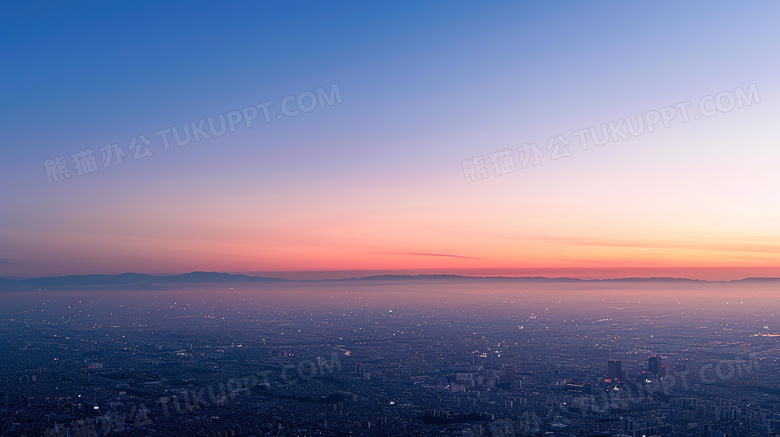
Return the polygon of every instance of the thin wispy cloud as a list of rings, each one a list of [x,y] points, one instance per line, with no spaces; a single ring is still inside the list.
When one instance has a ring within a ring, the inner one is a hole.
[[[671,243],[636,242],[600,241],[577,240],[567,240],[566,243],[576,245],[584,246],[607,247],[635,248],[662,249],[678,249],[697,250],[714,251],[737,252],[776,253],[780,252],[780,246],[774,244],[748,243],[738,244],[727,242],[717,242],[719,241],[707,242]]]
[[[400,252],[394,252],[389,254],[396,255],[423,256],[432,257],[445,257],[449,258],[470,259],[480,259],[480,258],[468,256],[458,255],[453,254],[431,253],[419,252],[404,251]]]
[[[633,239],[619,240],[577,239],[577,238],[533,236],[534,237],[517,237],[517,239],[533,241],[540,241],[580,246],[624,248],[649,249],[677,249],[734,252],[775,253],[780,253],[780,243],[764,242],[747,239],[726,239],[722,238],[705,240],[668,241]]]

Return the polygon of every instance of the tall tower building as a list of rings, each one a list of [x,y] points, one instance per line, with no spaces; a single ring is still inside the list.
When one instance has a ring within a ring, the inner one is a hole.
[[[655,357],[649,357],[648,362],[648,371],[653,374],[658,375],[660,374],[661,366],[661,357],[657,356],[653,356]]]
[[[612,379],[616,378],[621,380],[622,376],[622,365],[621,361],[617,360],[608,360],[607,378]]]

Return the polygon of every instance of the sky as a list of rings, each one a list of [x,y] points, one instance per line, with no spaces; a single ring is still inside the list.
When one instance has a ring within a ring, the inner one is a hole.
[[[681,276],[714,279],[780,275],[780,56],[780,3],[770,1],[516,2],[197,2],[32,2],[0,3],[0,127],[4,136],[0,173],[0,276],[9,278],[123,272],[170,274],[200,270],[313,278],[384,272],[603,277],[630,276]],[[625,118],[635,117],[645,131],[626,136]],[[674,106],[675,116],[650,127],[654,114]],[[232,116],[234,124],[219,136],[209,129],[209,120],[219,129]],[[595,144],[610,121],[618,132],[607,130],[610,141]],[[206,132],[195,140],[194,123]]]

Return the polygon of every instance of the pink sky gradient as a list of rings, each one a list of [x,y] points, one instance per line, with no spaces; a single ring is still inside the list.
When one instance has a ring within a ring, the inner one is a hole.
[[[311,18],[296,10],[276,11],[286,18],[258,26],[255,20],[222,8],[211,12],[230,15],[228,27],[203,35],[203,27],[177,23],[144,42],[115,36],[135,33],[107,30],[154,18],[141,5],[106,22],[75,13],[71,20],[30,15],[53,26],[48,34],[37,32],[38,21],[13,23],[8,78],[3,85],[6,154],[0,162],[0,276],[19,277],[92,273],[278,272],[309,277],[354,272],[501,274],[595,277],[636,276],[684,276],[731,280],[747,276],[780,276],[780,149],[776,125],[780,117],[778,3],[708,7],[670,2],[661,4],[586,4],[566,6],[502,3],[452,9],[433,4],[402,12],[376,4],[362,11],[325,7]],[[282,98],[338,83],[343,102],[169,150],[153,144],[154,156],[137,160],[128,155],[122,165],[48,184],[43,166],[45,160],[114,142],[126,147],[130,138],[142,134],[156,140],[153,132],[269,100],[276,111]],[[490,168],[490,153],[532,142],[544,149],[549,138],[603,123],[688,101],[695,109],[702,97],[756,84],[761,102],[701,119],[676,120],[649,133],[585,150],[574,142],[571,156],[554,160],[547,153],[541,163],[498,176]],[[490,178],[466,184],[461,162],[479,154],[487,160]],[[306,30],[277,47],[265,43],[302,19]],[[160,70],[139,72],[127,70],[144,53]],[[206,45],[219,58],[205,63],[191,37]],[[207,11],[193,11],[206,26],[213,21]],[[102,42],[91,51],[70,51],[97,40]]]

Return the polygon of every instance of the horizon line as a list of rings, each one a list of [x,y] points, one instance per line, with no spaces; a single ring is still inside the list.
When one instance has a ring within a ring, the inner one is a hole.
[[[444,277],[468,279],[533,279],[556,280],[570,280],[588,282],[632,280],[669,280],[711,283],[728,283],[749,280],[780,280],[780,277],[766,276],[747,276],[734,279],[719,280],[713,279],[705,279],[677,276],[633,276],[603,277],[592,278],[573,276],[519,275],[485,275],[442,273],[384,273],[368,274],[364,276],[349,276],[338,278],[318,278],[294,279],[243,273],[232,273],[216,271],[197,270],[181,273],[165,273],[161,274],[130,272],[130,271],[117,274],[94,273],[86,274],[71,274],[52,276],[40,276],[24,278],[13,278],[0,276],[0,280],[15,282],[21,282],[45,279],[82,278],[98,276],[105,277],[118,277],[130,275],[145,276],[156,278],[171,278],[197,274],[225,275],[232,277],[241,277],[289,282],[334,282],[350,280],[370,279],[382,277],[415,278],[429,278]],[[280,273],[312,273],[304,271],[277,272]],[[337,271],[323,271],[323,273],[334,273]]]

